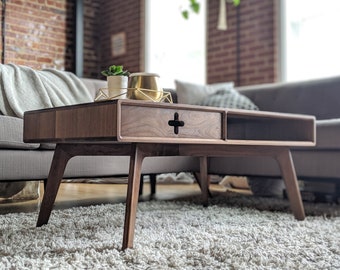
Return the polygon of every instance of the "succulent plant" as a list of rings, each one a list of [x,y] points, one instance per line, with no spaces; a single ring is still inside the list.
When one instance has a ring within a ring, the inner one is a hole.
[[[101,74],[105,76],[129,76],[130,72],[126,70],[124,70],[122,65],[112,65],[107,68],[107,69],[102,71]]]

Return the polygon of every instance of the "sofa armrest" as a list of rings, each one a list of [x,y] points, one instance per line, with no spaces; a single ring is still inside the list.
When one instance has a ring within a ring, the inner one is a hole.
[[[306,114],[313,115],[318,119],[340,118],[340,112],[339,108],[340,100],[340,76],[330,78],[297,82],[289,83],[278,83],[239,87],[236,89],[241,93],[251,99],[261,110],[268,111],[272,111],[288,113]]]

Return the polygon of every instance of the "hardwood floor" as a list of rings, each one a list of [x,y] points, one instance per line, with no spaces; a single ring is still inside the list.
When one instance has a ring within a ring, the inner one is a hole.
[[[110,203],[125,203],[126,192],[127,188],[127,184],[105,184],[83,183],[62,183],[59,190],[55,204],[54,209],[62,209],[80,206],[85,206]],[[157,187],[154,199],[159,200],[170,200],[182,197],[200,194],[199,186],[196,184],[158,184]],[[43,186],[41,183],[40,190],[40,198],[36,200],[25,201],[7,202],[4,201],[0,202],[0,214],[23,212],[38,212],[43,194]],[[140,199],[143,200],[150,200],[150,184],[144,183],[143,194]],[[214,191],[221,191],[225,190],[220,186],[212,183],[210,189]]]

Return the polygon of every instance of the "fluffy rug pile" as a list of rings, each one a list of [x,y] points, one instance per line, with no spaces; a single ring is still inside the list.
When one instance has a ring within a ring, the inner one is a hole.
[[[213,197],[210,207],[204,208],[199,203],[199,199],[195,198],[179,201],[152,201],[139,203],[134,248],[123,251],[121,249],[125,204],[91,206],[53,211],[48,225],[38,228],[34,227],[38,213],[7,214],[0,217],[0,269],[340,269],[340,205],[306,204],[307,217],[305,221],[296,221],[290,212],[286,201],[271,199],[261,199],[244,196]]]

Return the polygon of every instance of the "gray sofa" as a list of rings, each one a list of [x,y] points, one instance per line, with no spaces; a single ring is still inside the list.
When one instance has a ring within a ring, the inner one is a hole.
[[[326,199],[335,199],[340,197],[340,168],[339,164],[340,160],[340,76],[329,78],[289,83],[280,83],[257,85],[237,88],[239,92],[251,99],[258,106],[260,110],[313,115],[316,117],[316,146],[311,148],[292,148],[292,154],[298,178],[301,181],[301,189],[306,191],[307,194],[310,191],[321,199],[325,195],[331,197]],[[269,195],[276,192],[272,190],[277,186],[282,187],[282,183],[276,182],[271,179],[280,179],[280,174],[279,169],[273,160],[262,158],[252,159],[234,158],[230,159],[226,158],[212,158],[210,161],[210,170],[215,173],[225,173],[227,170],[229,174],[250,176],[250,184],[253,192],[262,195]]]
[[[298,177],[300,180],[317,181],[335,184],[335,191],[339,193],[340,177],[340,168],[338,164],[340,159],[340,77],[333,78],[302,82],[259,85],[238,88],[239,92],[250,98],[261,110],[315,115],[317,119],[317,146],[312,148],[294,148],[292,152]],[[47,178],[50,164],[52,159],[53,151],[48,145],[30,144],[23,143],[22,138],[23,119],[0,115],[0,181],[42,180]],[[233,175],[242,175],[249,176],[252,188],[256,191],[256,185],[259,181],[262,189],[265,185],[265,179],[279,179],[281,174],[275,161],[268,158],[219,158],[209,158],[209,170],[210,174]],[[107,177],[117,175],[126,175],[128,171],[129,157],[74,157],[68,164],[65,173],[65,178],[80,178]],[[196,158],[188,157],[151,157],[144,160],[142,174],[155,174],[171,172],[188,172],[199,171],[199,162]],[[90,79],[82,79],[93,97],[98,89],[106,85],[105,81]],[[173,92],[175,101],[177,93]],[[270,183],[279,183],[272,180]]]
[[[21,118],[6,116],[0,114],[0,197],[10,197],[14,195],[25,187],[30,186],[29,181],[43,180],[47,178],[53,155],[54,146],[47,144],[32,144],[23,142],[23,121]],[[117,176],[127,175],[129,164],[129,158],[125,156],[123,157],[113,157],[103,156],[101,157],[75,157],[70,160],[65,171],[64,178],[91,178]],[[158,174],[172,172],[194,171],[198,170],[198,164],[196,159],[181,157],[174,158],[168,157],[163,157],[155,158],[151,157],[144,160],[142,174]],[[98,89],[108,86],[106,81],[100,80],[83,78],[82,80],[94,99]],[[28,198],[33,197],[29,194]]]

